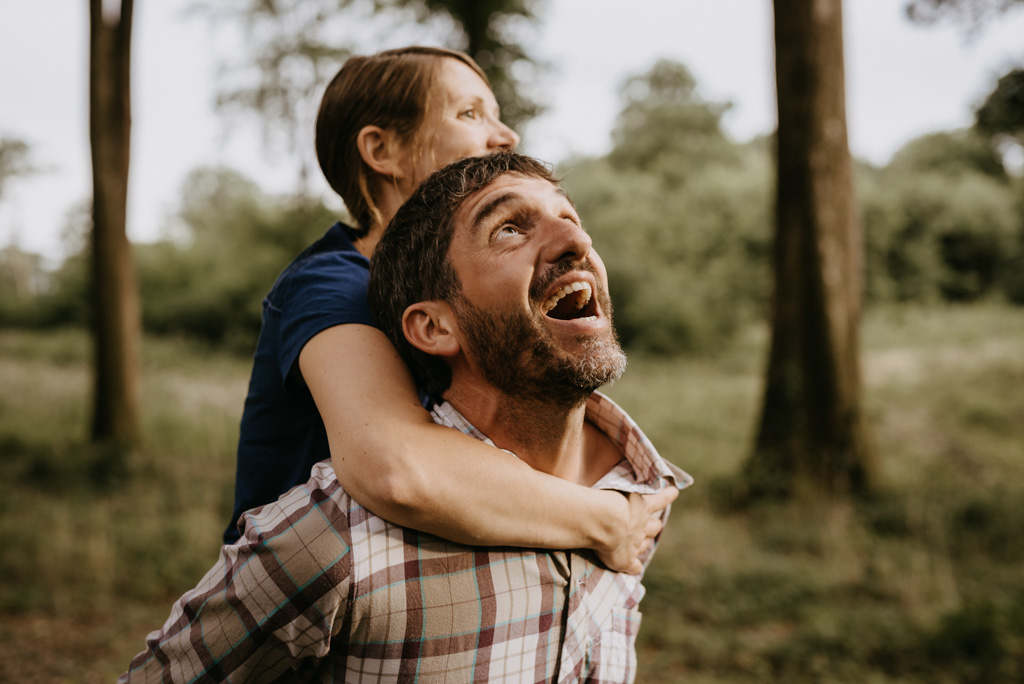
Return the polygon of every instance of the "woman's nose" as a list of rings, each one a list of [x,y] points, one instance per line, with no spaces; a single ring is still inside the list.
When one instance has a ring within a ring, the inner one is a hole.
[[[509,127],[501,121],[497,121],[493,131],[488,141],[489,145],[492,149],[501,148],[509,150],[514,150],[520,141],[520,137]]]

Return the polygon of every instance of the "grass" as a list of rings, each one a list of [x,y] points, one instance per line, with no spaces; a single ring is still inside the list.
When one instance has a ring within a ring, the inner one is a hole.
[[[199,578],[216,557],[220,533],[230,511],[238,423],[250,362],[186,343],[151,339],[146,342],[144,380],[146,445],[127,461],[88,446],[89,341],[82,331],[70,330],[45,335],[6,331],[0,333],[0,447],[0,643],[0,681],[112,682],[141,645],[145,632],[161,624],[173,599]]]
[[[866,406],[882,461],[884,481],[875,496],[860,502],[763,504],[738,512],[717,507],[712,483],[734,473],[748,453],[758,413],[766,331],[754,330],[712,358],[631,359],[627,375],[608,392],[640,422],[665,456],[693,474],[698,482],[681,496],[645,582],[638,682],[964,682],[1021,681],[1024,672],[1024,311],[993,306],[872,311],[864,324]],[[110,682],[121,672],[182,591],[192,586],[215,558],[222,524],[230,511],[236,433],[250,360],[180,341],[147,339],[145,347],[146,446],[121,463],[86,446],[89,344],[79,330],[44,335],[0,330],[0,596],[0,681]]]
[[[756,333],[712,362],[638,360],[611,393],[651,430],[664,455],[689,470],[698,482],[675,506],[670,529],[649,572],[640,640],[640,682],[964,682],[1019,681],[1024,677],[1024,337],[1024,312],[977,306],[973,308],[886,310],[872,312],[865,324],[866,403],[883,467],[883,483],[869,501],[822,504],[763,504],[737,514],[717,510],[710,482],[734,472],[748,453],[759,404],[764,347]]]

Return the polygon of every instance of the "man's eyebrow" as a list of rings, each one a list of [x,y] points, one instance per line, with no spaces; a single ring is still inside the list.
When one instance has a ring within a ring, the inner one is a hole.
[[[510,191],[500,195],[489,202],[478,210],[473,218],[471,225],[472,233],[477,233],[485,223],[505,205],[510,203],[524,200],[524,196],[520,193],[514,191]]]
[[[471,230],[473,234],[477,233],[485,223],[505,205],[511,203],[522,201],[526,201],[526,197],[520,193],[515,191],[509,191],[493,199],[478,210],[472,221]],[[553,184],[554,189],[563,197],[575,208],[574,204],[566,191],[559,186]]]

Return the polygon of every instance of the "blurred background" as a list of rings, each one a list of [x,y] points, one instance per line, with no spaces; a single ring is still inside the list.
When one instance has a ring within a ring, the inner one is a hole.
[[[698,483],[680,498],[647,580],[639,681],[1009,681],[1024,678],[1024,247],[1024,3],[1019,0],[849,0],[843,7],[846,100],[855,224],[861,229],[863,317],[855,355],[872,476],[859,485],[754,499],[743,477],[764,446],[763,412],[769,367],[776,230],[776,93],[772,5],[767,2],[588,2],[581,0],[457,2],[434,0],[172,0],[139,3],[131,20],[131,151],[126,220],[142,328],[138,426],[124,435],[97,430],[98,317],[90,265],[93,225],[89,122],[90,15],[84,3],[4,3],[0,37],[0,540],[0,681],[112,681],[166,615],[172,601],[212,564],[232,500],[235,443],[263,295],[291,258],[345,212],[322,180],[311,151],[312,123],[323,87],[347,56],[420,42],[468,50],[487,70],[508,122],[523,135],[522,151],[555,164],[609,268],[618,330],[630,356],[630,371],[608,392],[633,414],[665,456],[694,475]],[[108,21],[117,18],[117,1],[97,3]]]

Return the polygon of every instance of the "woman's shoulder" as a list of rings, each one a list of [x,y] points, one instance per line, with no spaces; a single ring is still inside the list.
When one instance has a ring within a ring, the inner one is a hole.
[[[293,290],[311,288],[333,290],[354,288],[364,294],[369,270],[369,260],[356,250],[345,234],[343,224],[337,223],[318,240],[303,251],[282,271],[268,297],[272,300],[286,298]]]
[[[363,270],[368,270],[369,260],[357,250],[346,234],[346,226],[338,221],[323,236],[300,253],[285,270],[284,275],[291,271],[321,268],[349,268],[353,267]]]

